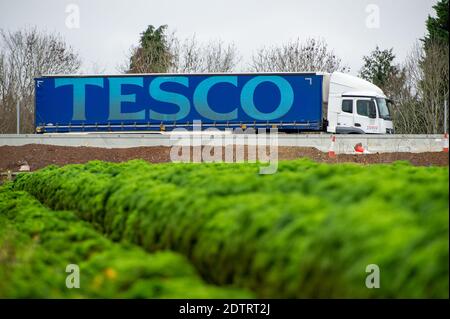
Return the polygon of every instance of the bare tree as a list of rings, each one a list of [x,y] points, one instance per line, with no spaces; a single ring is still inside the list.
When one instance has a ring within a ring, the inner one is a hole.
[[[310,38],[303,42],[298,39],[286,43],[278,47],[264,47],[260,49],[252,56],[252,60],[250,66],[251,71],[260,72],[298,72],[317,71],[332,72],[336,71],[349,72],[349,67],[342,64],[341,60],[328,46],[323,40]]]
[[[438,43],[430,43],[425,51],[422,44],[416,43],[401,69],[399,75],[390,78],[385,89],[388,96],[390,96],[395,102],[392,113],[397,133],[434,134],[442,133],[444,124],[444,101],[448,100],[449,90],[448,82],[449,76],[449,47]]]
[[[234,44],[226,44],[220,40],[212,40],[205,43],[199,43],[194,35],[181,41],[173,35],[172,39],[170,42],[170,49],[173,58],[172,62],[172,66],[169,70],[175,73],[202,73],[206,72],[210,73],[219,72],[232,72],[237,66],[239,57],[237,50]]]
[[[423,107],[425,111],[423,115],[425,118],[427,125],[427,133],[439,134],[443,132],[444,120],[444,101],[449,99],[449,49],[448,45],[443,44],[436,42],[432,43],[428,43],[424,59],[420,62],[423,76],[418,85],[419,87],[420,96],[423,102]]]
[[[230,72],[234,70],[238,64],[239,56],[235,44],[226,44],[220,40],[212,40],[202,43],[197,40],[195,34],[190,37],[183,39],[178,38],[174,31],[164,36],[164,44],[166,48],[166,53],[162,55],[157,52],[153,53],[151,45],[146,50],[146,54],[141,54],[143,51],[138,47],[132,47],[127,56],[126,61],[117,67],[117,70],[122,73],[148,73],[150,69],[147,65],[155,65],[154,61],[158,56],[158,62],[166,67],[160,69],[170,73],[201,73]],[[133,69],[129,68],[129,60],[134,60]],[[156,73],[157,69],[152,71]]]
[[[230,44],[226,45],[220,39],[215,41],[211,41],[205,44],[203,51],[205,58],[205,72],[232,72],[237,65],[238,57],[237,50],[234,44]]]
[[[421,115],[421,103],[419,102],[418,95],[415,84],[411,79],[411,75],[409,67],[405,65],[401,68],[397,74],[390,76],[384,88],[384,91],[387,96],[393,100],[394,104],[391,108],[391,114],[395,125],[396,133],[410,134],[415,133],[425,133],[425,124]]]
[[[21,132],[33,132],[34,126],[34,78],[44,74],[52,74],[75,73],[79,68],[81,64],[79,57],[70,46],[67,45],[60,35],[49,34],[40,32],[35,28],[11,32],[0,30],[0,133],[9,133],[13,132],[16,125],[16,105],[18,101],[21,106],[21,118],[22,128]]]
[[[172,33],[170,37],[169,44],[169,49],[172,54],[172,63],[171,68],[168,70],[173,73],[198,73],[203,71],[204,59],[202,52],[202,48],[196,39],[195,34],[192,37],[181,40],[176,37],[175,33]]]

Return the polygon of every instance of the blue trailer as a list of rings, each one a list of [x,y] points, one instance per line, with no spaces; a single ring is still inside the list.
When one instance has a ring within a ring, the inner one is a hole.
[[[314,73],[259,73],[254,74],[145,74],[97,76],[44,76],[35,79],[36,96],[35,105],[35,122],[37,132],[72,132],[169,130],[179,127],[191,129],[194,121],[201,121],[202,127],[233,128],[268,128],[275,127],[283,129],[320,130],[322,123],[322,75]]]
[[[388,100],[381,89],[371,83],[350,75],[337,72],[331,73],[307,73],[173,74],[84,75],[43,76],[35,79],[35,115],[36,133],[53,132],[142,131],[162,131],[180,128],[192,129],[194,121],[200,121],[202,128],[216,127],[220,129],[233,128],[277,128],[282,130],[315,131],[323,130],[332,133],[394,133],[393,126],[388,107]]]

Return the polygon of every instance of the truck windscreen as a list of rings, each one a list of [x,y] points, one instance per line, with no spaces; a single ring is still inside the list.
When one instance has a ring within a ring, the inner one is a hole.
[[[378,109],[378,111],[380,118],[387,120],[391,120],[391,119],[388,106],[385,98],[376,98]]]

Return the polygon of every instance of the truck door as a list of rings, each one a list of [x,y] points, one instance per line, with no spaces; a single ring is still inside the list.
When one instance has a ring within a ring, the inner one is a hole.
[[[340,113],[339,111],[337,121],[337,126],[344,128],[344,130],[353,128],[354,126],[354,113],[353,115],[354,109],[354,102],[352,98],[346,98],[342,99],[342,100]]]
[[[378,133],[378,126],[377,111],[375,102],[370,98],[357,98],[356,103],[356,111],[354,114],[354,126],[360,129],[366,133]]]

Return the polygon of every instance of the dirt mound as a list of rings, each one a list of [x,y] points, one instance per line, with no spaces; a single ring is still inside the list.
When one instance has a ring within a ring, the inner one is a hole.
[[[72,147],[32,144],[21,146],[0,146],[0,171],[4,171],[8,170],[17,171],[22,163],[25,161],[29,164],[31,170],[35,170],[52,164],[63,165],[74,163],[84,163],[91,160],[100,160],[114,162],[120,162],[135,159],[142,159],[153,163],[170,162],[170,147],[150,147],[118,148],[112,149],[89,147]],[[384,163],[388,163],[399,160],[405,160],[410,162],[414,165],[423,166],[448,166],[449,162],[449,158],[448,153],[439,152],[419,153],[384,153],[357,155],[347,154],[338,154],[336,158],[330,159],[326,153],[321,152],[315,148],[303,147],[279,147],[278,152],[278,158],[281,160],[290,160],[305,157],[307,157],[319,162],[337,163],[350,162],[365,164]],[[245,151],[245,157],[247,160],[247,151]]]

